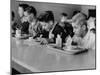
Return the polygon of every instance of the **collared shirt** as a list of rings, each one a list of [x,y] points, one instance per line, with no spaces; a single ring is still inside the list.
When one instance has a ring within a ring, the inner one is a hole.
[[[54,42],[55,40],[56,39],[58,34],[61,36],[62,40],[62,41],[64,44],[66,40],[65,40],[68,35],[69,37],[69,34],[72,38],[73,34],[73,27],[68,23],[64,22],[65,26],[63,27],[58,24],[60,23],[57,23],[52,31],[52,34],[54,34]]]
[[[87,22],[89,31],[90,30],[93,28],[95,28],[95,18],[92,17],[91,16]]]
[[[95,50],[95,35],[92,31],[88,31],[85,37],[83,38],[81,42],[83,43],[81,43],[83,47],[83,48]]]
[[[95,49],[95,34],[91,31],[89,30],[86,35],[82,38],[81,38],[76,37],[76,40],[74,36],[73,38],[75,39],[73,39],[76,43],[77,41],[78,46],[84,49],[96,50]]]

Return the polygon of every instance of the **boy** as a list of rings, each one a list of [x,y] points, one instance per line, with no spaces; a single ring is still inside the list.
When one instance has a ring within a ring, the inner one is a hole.
[[[62,15],[64,17],[61,18],[61,22],[56,24],[54,28],[52,30],[50,34],[51,35],[50,39],[52,39],[55,44],[58,33],[61,37],[62,41],[62,46],[64,42],[65,44],[66,38],[67,36],[71,36],[72,38],[73,34],[73,29],[72,25],[67,22],[66,23],[67,18],[67,14],[66,16],[63,12]]]
[[[95,34],[88,29],[86,21],[87,19],[86,15],[82,13],[78,13],[71,19],[73,20],[72,25],[73,25],[74,33],[75,33],[73,38],[72,39],[73,43],[74,42],[78,44],[74,46],[72,45],[70,45],[72,49],[78,48],[81,50],[79,51],[84,50],[95,50]]]
[[[26,23],[28,22],[29,24],[28,26],[27,24],[25,29],[25,24],[24,25],[25,30],[24,28],[22,31],[26,31],[31,35],[29,36],[34,36],[32,35],[36,32],[34,32],[34,27],[36,24],[36,16],[37,12],[35,8],[32,6],[28,6],[30,7],[26,8],[26,11],[24,13],[24,18],[23,16],[24,23]]]
[[[24,12],[26,9],[27,8],[30,6],[27,4],[19,4],[18,9],[18,14],[21,19],[24,15]]]
[[[24,4],[19,4],[18,8],[18,12],[19,18],[18,16],[17,20],[15,20],[14,24],[12,26],[13,30],[14,28],[14,32],[15,34],[16,30],[21,30],[22,28],[23,18],[25,9],[30,5]]]
[[[66,22],[68,18],[68,15],[65,13],[61,13],[61,22]]]
[[[47,41],[49,38],[49,33],[52,28],[54,24],[54,16],[52,11],[45,11],[43,14],[42,12],[38,18],[38,23],[39,21],[37,28],[37,37],[41,37],[42,39],[41,38],[41,43],[47,43]]]

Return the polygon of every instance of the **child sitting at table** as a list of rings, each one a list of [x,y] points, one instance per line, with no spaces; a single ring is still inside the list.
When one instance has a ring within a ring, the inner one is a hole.
[[[33,22],[36,22],[35,18],[36,16],[36,9],[32,6],[30,6],[26,8],[24,12],[24,15],[22,19],[21,30],[22,37],[26,37],[29,38],[27,37],[32,36],[33,32],[33,28],[32,25],[33,27]]]
[[[74,29],[74,33],[75,33],[72,39],[72,42],[77,43],[76,45],[71,45],[70,43],[70,48],[74,49],[77,48],[81,50],[79,51],[84,50],[95,50],[95,34],[91,31],[89,30],[87,26],[87,21],[86,23],[87,19],[86,15],[80,12],[81,13],[77,13],[74,17],[73,15],[72,21],[73,19],[72,25]]]
[[[65,15],[64,13],[60,15],[63,16],[61,18],[61,22],[57,23],[50,33],[51,38],[50,36],[49,39],[53,39],[52,40],[55,44],[57,41],[56,42],[57,36],[57,35],[61,35],[60,36],[62,40],[62,47],[63,45],[66,41],[66,38],[69,36],[73,37],[74,33],[73,34],[73,29],[72,25],[67,22],[66,23],[67,15]]]
[[[36,9],[32,6],[28,6],[30,7],[26,8],[26,11],[24,13],[24,20],[26,20],[26,22],[29,22],[29,26],[27,30],[28,30],[30,36],[33,37],[35,33],[34,29],[37,22],[36,17],[37,13]]]
[[[18,9],[18,18],[14,20],[14,22],[12,26],[12,30],[13,28],[14,32],[16,35],[16,36],[18,35],[15,33],[20,32],[20,33],[17,34],[19,35],[21,35],[21,32],[23,21],[23,20],[25,9],[30,5],[26,4],[19,4]],[[15,36],[15,35],[14,34],[14,36]]]
[[[43,14],[42,12],[38,18],[38,22],[37,31],[37,37],[41,37],[41,39],[42,37],[41,42],[46,43],[47,43],[47,39],[49,39],[49,33],[52,28],[54,24],[54,16],[52,11],[45,11]]]
[[[61,13],[61,20],[59,21],[64,22],[66,22],[68,18],[68,17],[67,13]]]
[[[18,9],[18,17],[16,21],[17,25],[17,28],[22,29],[20,28],[22,23],[23,23],[24,12],[25,12],[27,7],[29,7],[29,5],[27,4],[19,4]]]

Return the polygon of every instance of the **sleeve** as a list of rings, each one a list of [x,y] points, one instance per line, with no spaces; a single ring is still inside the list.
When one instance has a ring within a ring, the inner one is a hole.
[[[96,34],[92,33],[91,32],[90,37],[88,44],[88,48],[94,50],[95,50],[95,42],[96,44],[95,39],[95,35]]]
[[[61,29],[59,26],[60,25],[56,25],[53,31],[52,30],[52,35],[53,33],[56,37],[56,35],[61,33],[62,30]]]
[[[93,50],[95,50],[95,34],[94,33],[90,33],[89,36],[85,42],[83,47],[86,49]]]

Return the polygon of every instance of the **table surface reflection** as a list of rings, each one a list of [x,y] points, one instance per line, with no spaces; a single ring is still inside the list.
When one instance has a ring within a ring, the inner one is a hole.
[[[64,53],[58,51],[56,50],[55,52],[55,49],[46,47],[46,45],[41,45],[33,40],[20,40],[15,38],[11,38],[11,47],[12,61],[14,61],[19,64],[26,67],[27,68],[33,72],[40,72],[55,71],[72,70],[87,69],[95,69],[95,52],[94,50],[90,50],[87,52],[75,55]]]

